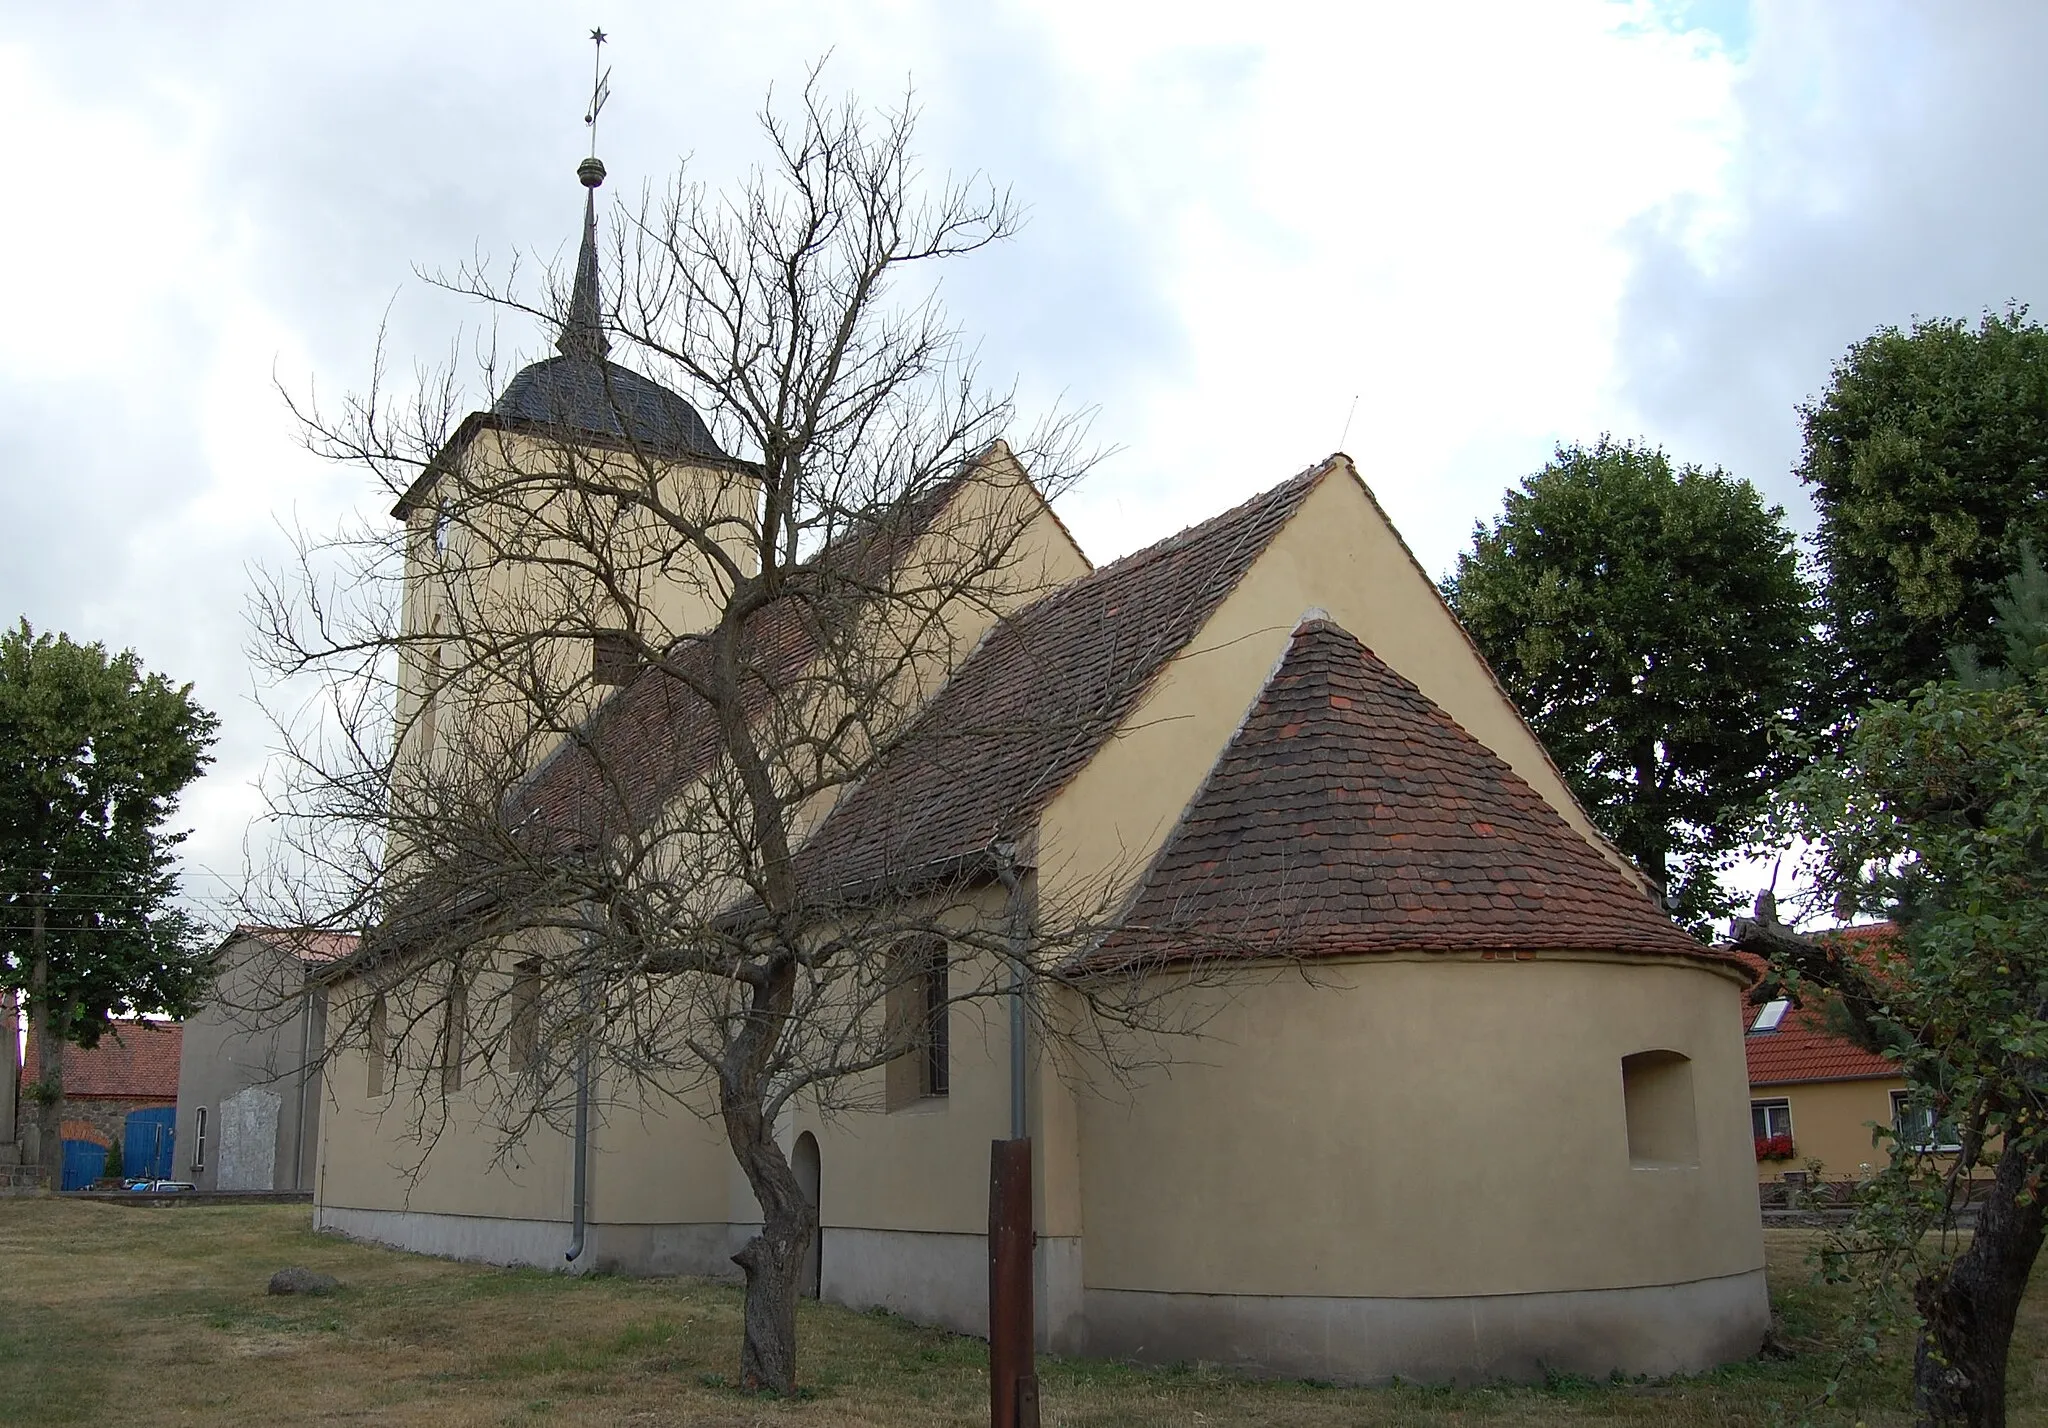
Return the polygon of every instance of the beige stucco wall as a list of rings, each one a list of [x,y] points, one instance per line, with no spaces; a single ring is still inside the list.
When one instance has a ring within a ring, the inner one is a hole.
[[[389,977],[385,1089],[371,1095],[362,980],[347,981],[333,991],[337,1043],[325,1067],[316,1199],[322,1207],[565,1222],[572,1215],[572,1140],[566,1129],[572,1085],[553,1085],[554,1117],[527,1121],[515,1138],[509,1129],[533,1092],[508,1073],[506,971],[514,953],[472,983],[463,1085],[444,1091],[434,1044],[440,1005],[408,1006],[439,994],[443,970],[429,967],[418,978]],[[710,1105],[701,1088],[635,1082],[612,1073],[598,1060],[593,1078],[586,1214],[592,1223],[627,1225],[728,1222],[732,1214],[729,1153],[716,1122],[693,1110]]]
[[[417,1076],[371,1100],[362,1047],[344,1047],[333,1057],[328,1076],[332,1132],[323,1136],[321,1202],[339,1207],[495,1217],[563,1218],[568,1215],[568,1137],[536,1127],[508,1155],[483,1082],[444,1100],[431,1084],[423,1098]],[[897,649],[906,651],[898,676],[904,706],[914,709],[951,664],[963,659],[996,616],[1088,572],[1087,560],[1005,448],[995,449],[897,568],[905,603],[895,614]],[[736,1222],[759,1219],[751,1193],[732,1158],[704,1087],[661,1089],[602,1081],[589,1173],[591,1221],[624,1224]],[[827,1151],[827,1170],[869,1157],[884,1174],[840,1178],[832,1208],[853,1225],[887,1227],[922,1224],[978,1231],[983,1224],[988,1137],[1007,1133],[1007,1082],[964,1073],[952,1097],[901,1114],[962,1127],[959,1137],[908,1133],[891,1120],[862,1117],[821,1124],[815,1115],[784,1122],[785,1139],[814,1126],[829,1145],[858,1121],[860,1147],[843,1156]],[[517,469],[539,466],[554,455],[519,438],[486,432],[467,456]],[[956,1060],[1007,1057],[1006,1042],[988,1044],[973,1025],[979,1009],[963,1006],[955,1034]],[[527,599],[513,570],[492,575],[495,600]],[[416,624],[431,618],[431,591],[421,582],[408,617]],[[914,1175],[887,1154],[914,1145]],[[423,1119],[432,1141],[429,1155],[412,1122]],[[918,1187],[907,1197],[891,1190],[900,1181]],[[995,569],[985,569],[991,549],[1003,552]],[[808,816],[820,818],[830,805],[823,801]],[[698,616],[682,609],[679,628]],[[980,1139],[979,1153],[956,1154]],[[956,598],[965,584],[974,598]]]
[[[1757,1274],[1762,1263],[1736,980],[1697,963],[1540,953],[1528,961],[1401,955],[1244,977],[1185,995],[1214,1009],[1201,1038],[1126,1050],[1167,1060],[1133,1085],[1074,1063],[1065,1079],[1040,1055],[1030,1069],[1030,1128],[1038,1147],[1038,1227],[1091,1292],[1284,1299],[1457,1299],[1695,1284]],[[1342,468],[1328,476],[1113,740],[1051,804],[1039,829],[1037,891],[1050,918],[1126,889],[1166,836],[1311,609],[1338,620],[1500,754],[1584,832],[1584,818],[1362,486]],[[827,1284],[837,1275],[829,1231],[871,1258],[921,1252],[956,1268],[979,1261],[931,1244],[985,1228],[989,1141],[1009,1134],[1008,1032],[1001,1001],[953,1011],[951,1094],[893,1112],[792,1110],[778,1129],[787,1144],[807,1130],[819,1139]],[[343,1052],[331,1067],[337,1104],[323,1120],[321,1201],[328,1206],[559,1221],[568,1215],[569,1143],[555,1132],[530,1135],[512,1175],[490,1164],[499,1147],[481,1111],[455,1110],[423,1172],[402,1127],[365,1100],[361,1052]],[[657,1100],[607,1108],[591,1173],[593,1224],[742,1224],[758,1214],[716,1125]],[[1621,1058],[1648,1049],[1690,1057],[1699,1164],[1653,1170],[1629,1163]],[[1086,565],[1047,512],[1033,528],[1045,545],[1039,576],[1080,574]],[[964,615],[952,634],[970,642],[979,616]]]
[[[955,950],[948,973],[949,994],[960,999],[949,1009],[949,1094],[912,1100],[896,1109],[885,1109],[887,1067],[852,1078],[833,1088],[839,1104],[857,1108],[824,1116],[813,1099],[796,1103],[781,1127],[785,1146],[805,1131],[815,1135],[820,1149],[821,1221],[832,1228],[977,1234],[985,1233],[990,1141],[1010,1136],[1008,1001],[1002,994],[1006,976],[992,959]],[[952,928],[1001,928],[1007,901],[1001,887],[985,885],[946,907],[930,903],[910,913],[937,916]]]
[[[1105,1095],[1081,1100],[1081,1161],[1089,1288],[1295,1297],[1499,1295],[1678,1283],[1752,1271],[1763,1263],[1735,982],[1696,966],[1577,959],[1558,954],[1516,962],[1454,957],[1385,958],[1280,975],[1222,1002],[1204,1040],[1127,1098]],[[1700,1153],[1697,1168],[1643,1170],[1629,1163],[1620,1059],[1646,1049],[1671,1049],[1692,1058]]]
[[[412,1027],[397,988],[390,992],[389,1039],[382,1093],[371,1094],[369,1054],[361,1038],[366,1016],[356,999],[364,994],[361,981],[349,981],[330,993],[331,1021],[337,1039],[324,1068],[325,1107],[322,1114],[315,1202],[323,1206],[461,1214],[506,1218],[563,1219],[569,1212],[569,1137],[537,1125],[502,1159],[503,1136],[484,1094],[489,1079],[473,1076],[462,1088],[443,1094],[432,1045],[437,1016],[427,1010]]]
[[[1049,906],[1091,907],[1108,886],[1111,903],[1142,872],[1264,687],[1305,613],[1318,609],[1357,637],[1507,762],[1594,845],[1626,867],[1591,827],[1540,746],[1495,684],[1436,592],[1348,464],[1340,464],[1324,478],[1232,593],[1167,668],[1097,756],[1066,786],[1045,812],[1041,826],[1041,875]]]
[[[529,692],[530,673],[508,682],[493,665],[506,631],[567,635],[511,651],[514,664],[538,658],[551,699],[569,698],[548,720],[555,727],[572,721],[606,690],[582,685],[592,658],[583,630],[631,627],[654,649],[713,624],[728,579],[724,572],[649,510],[655,504],[712,531],[742,574],[755,568],[744,529],[756,499],[753,479],[732,463],[639,461],[629,453],[563,443],[490,427],[478,433],[409,518],[403,627],[409,637],[444,630],[442,678],[448,682],[437,697],[433,744],[445,749],[460,724],[494,745],[503,737],[482,735],[479,710],[511,728],[507,699]],[[413,645],[401,663],[396,718],[409,755],[430,755],[421,714],[424,687],[433,677],[429,645]],[[571,482],[647,494],[646,502],[621,506],[608,496],[576,497]],[[448,530],[445,554],[434,546],[438,506],[445,498],[461,511]],[[598,579],[593,551],[606,552],[605,581]]]
[[[1749,1095],[1752,1101],[1784,1100],[1789,1103],[1796,1154],[1792,1161],[1756,1162],[1758,1182],[1777,1181],[1787,1171],[1805,1171],[1807,1160],[1818,1159],[1823,1163],[1822,1175],[1829,1180],[1859,1179],[1862,1166],[1881,1167],[1888,1159],[1885,1149],[1872,1143],[1872,1126],[1891,1124],[1891,1092],[1904,1089],[1904,1079],[1895,1078],[1753,1087]]]

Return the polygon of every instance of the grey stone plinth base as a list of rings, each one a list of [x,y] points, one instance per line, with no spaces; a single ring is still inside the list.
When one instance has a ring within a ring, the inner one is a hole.
[[[1758,1271],[1674,1285],[1513,1295],[1406,1299],[1183,1294],[1099,1289],[1084,1291],[1087,1354],[1157,1363],[1206,1362],[1255,1374],[1343,1383],[1533,1381],[1549,1370],[1603,1378],[1614,1372],[1657,1376],[1693,1372],[1754,1355],[1761,1343],[1769,1313],[1764,1274]]]

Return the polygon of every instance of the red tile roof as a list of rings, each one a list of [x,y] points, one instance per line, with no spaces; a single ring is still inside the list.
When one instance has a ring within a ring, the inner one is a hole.
[[[280,951],[296,956],[300,961],[310,965],[318,965],[338,960],[351,954],[356,950],[358,939],[355,934],[330,932],[314,929],[265,927],[242,925],[234,929],[229,941],[246,938],[260,941]]]
[[[1231,953],[1319,956],[1398,951],[1620,951],[1725,960],[1684,933],[1502,760],[1344,629],[1320,619],[1301,626],[1283,662],[1151,869],[1125,924],[1089,962]]]
[[[820,897],[907,885],[980,855],[994,839],[1021,836],[1048,802],[1092,757],[1136,704],[1153,677],[1196,633],[1321,480],[1347,464],[1334,457],[1240,506],[1072,582],[998,624],[933,698],[897,751],[859,788],[842,800],[801,853],[800,873]]]
[[[506,818],[517,828],[559,844],[588,844],[642,823],[679,789],[714,766],[722,749],[715,708],[692,687],[709,684],[714,645],[704,637],[688,637],[670,650],[663,664],[649,667],[599,705],[578,732],[563,741],[506,800]],[[811,695],[800,677],[835,637],[828,620],[887,588],[893,570],[968,478],[969,466],[889,515],[875,528],[832,541],[814,560],[793,572],[783,594],[751,614],[740,631],[740,668],[753,679],[746,717],[759,718],[775,703],[800,702]]]
[[[177,1023],[142,1021],[113,1022],[92,1050],[66,1045],[63,1054],[63,1081],[66,1097],[150,1100],[174,1103],[177,1093],[183,1027]],[[40,1066],[38,1045],[32,1034],[28,1041],[21,1077],[23,1086],[36,1078]]]
[[[1751,1087],[1783,1086],[1814,1082],[1901,1078],[1898,1065],[1827,1029],[1824,992],[1810,992],[1805,1004],[1788,1008],[1775,1031],[1748,1030],[1767,999],[1760,988],[1769,963],[1751,952],[1734,953],[1754,979],[1745,1002],[1745,1050]],[[1817,935],[1818,939],[1865,963],[1879,966],[1896,944],[1896,928],[1888,922],[1831,930]]]
[[[1815,1004],[1788,1009],[1775,1032],[1747,1032],[1744,1043],[1752,1087],[1860,1079],[1898,1079],[1902,1074],[1897,1064],[1863,1049],[1825,1028],[1823,1010]]]

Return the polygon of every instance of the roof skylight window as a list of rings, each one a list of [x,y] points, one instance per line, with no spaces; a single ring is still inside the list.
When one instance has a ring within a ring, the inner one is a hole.
[[[1788,999],[1775,999],[1764,1005],[1758,1013],[1750,1029],[1753,1032],[1768,1032],[1777,1030],[1791,1004]]]

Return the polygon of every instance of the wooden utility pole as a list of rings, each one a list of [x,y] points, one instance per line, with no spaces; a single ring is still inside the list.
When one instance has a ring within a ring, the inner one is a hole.
[[[1039,1428],[1038,1395],[1035,1371],[1035,1316],[1033,1286],[1033,1250],[1032,1141],[1023,1137],[993,1142],[989,1212],[991,1428]]]
[[[37,1161],[46,1177],[46,1189],[57,1190],[61,1185],[63,1154],[61,1132],[62,1045],[52,1033],[52,1021],[49,1011],[49,962],[47,945],[45,897],[39,894],[33,902],[31,936],[30,1011],[31,1039],[37,1047],[36,1086]]]

